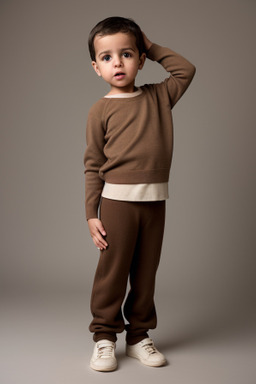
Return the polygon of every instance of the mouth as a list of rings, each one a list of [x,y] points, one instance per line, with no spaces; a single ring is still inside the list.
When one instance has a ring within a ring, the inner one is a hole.
[[[125,77],[125,73],[121,72],[116,73],[114,76],[116,79],[123,79]]]

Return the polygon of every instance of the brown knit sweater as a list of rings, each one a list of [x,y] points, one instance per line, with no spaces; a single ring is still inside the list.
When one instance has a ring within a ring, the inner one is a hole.
[[[169,78],[158,84],[148,84],[141,87],[142,93],[137,96],[129,98],[102,98],[92,106],[89,112],[86,133],[87,146],[84,154],[85,176],[85,196],[86,218],[96,218],[102,190],[105,182],[117,184],[159,183],[168,181],[173,149],[173,135],[172,114],[171,110],[190,84],[195,72],[195,67],[183,57],[169,49],[153,44],[147,54],[148,58],[161,64],[170,74]]]

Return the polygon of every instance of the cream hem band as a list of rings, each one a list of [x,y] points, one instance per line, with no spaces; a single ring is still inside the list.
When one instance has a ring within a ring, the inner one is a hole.
[[[125,201],[160,201],[165,200],[169,198],[168,187],[168,183],[161,183],[139,184],[117,184],[105,183],[102,193],[102,197],[114,200]]]

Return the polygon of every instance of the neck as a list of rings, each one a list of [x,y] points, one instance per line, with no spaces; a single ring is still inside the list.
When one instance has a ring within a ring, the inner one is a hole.
[[[110,90],[110,92],[106,95],[111,95],[127,93],[132,93],[138,90],[137,89],[134,85],[130,87],[126,87],[119,89],[114,88]]]

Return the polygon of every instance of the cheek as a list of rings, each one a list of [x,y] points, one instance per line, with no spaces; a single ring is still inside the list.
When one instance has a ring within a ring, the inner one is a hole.
[[[138,70],[139,70],[139,66],[137,65],[133,67],[133,73],[136,74],[137,74]]]
[[[130,66],[130,70],[132,73],[136,73],[138,71],[138,67],[139,67],[137,63],[131,63]]]
[[[104,67],[101,71],[102,76],[104,77],[108,77],[109,75],[109,71],[105,68]]]

